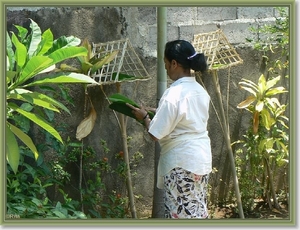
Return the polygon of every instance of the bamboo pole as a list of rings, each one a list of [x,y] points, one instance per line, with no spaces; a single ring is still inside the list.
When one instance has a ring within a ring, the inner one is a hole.
[[[242,204],[240,192],[239,190],[238,179],[236,174],[235,165],[233,153],[231,146],[230,134],[229,129],[229,123],[225,115],[222,99],[222,95],[220,89],[218,78],[216,71],[217,70],[213,70],[212,72],[213,76],[213,81],[214,85],[217,95],[218,102],[221,115],[221,123],[225,140],[226,142],[227,148],[229,155],[233,177],[234,186],[235,190],[238,207],[239,213],[240,218],[244,219],[244,216]]]
[[[133,218],[137,218],[134,196],[132,182],[130,168],[129,155],[127,139],[127,135],[125,119],[125,115],[120,113],[119,112],[119,117],[121,133],[122,137],[123,146],[124,156],[124,160],[127,166],[126,171],[126,183],[129,200],[130,205],[130,209],[132,217]],[[120,83],[117,83],[117,90],[119,94],[120,92]]]

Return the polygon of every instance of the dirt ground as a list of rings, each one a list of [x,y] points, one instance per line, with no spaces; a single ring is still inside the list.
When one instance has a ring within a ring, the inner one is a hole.
[[[251,212],[247,212],[243,211],[244,215],[244,218],[268,219],[289,219],[289,211],[288,206],[286,202],[279,203],[280,207],[280,209],[272,208],[269,207],[269,205],[262,201],[257,201],[255,205],[255,209]],[[239,214],[237,209],[231,205],[232,206],[224,207],[220,207],[216,208],[214,213],[212,217],[210,217],[214,219],[231,218],[239,218]]]
[[[245,219],[249,218],[254,219],[289,219],[289,211],[288,206],[286,202],[283,202],[279,203],[279,204],[281,208],[280,210],[274,208],[270,209],[269,205],[262,201],[257,201],[255,205],[255,209],[250,213],[246,212],[243,209],[244,217]],[[210,212],[211,217],[209,218],[213,219],[234,218],[239,218],[239,216],[238,209],[233,205],[229,205],[225,207],[217,207],[214,212],[215,213]],[[151,218],[151,209],[147,208],[146,208],[141,212],[140,210],[140,218],[142,219],[147,218]]]

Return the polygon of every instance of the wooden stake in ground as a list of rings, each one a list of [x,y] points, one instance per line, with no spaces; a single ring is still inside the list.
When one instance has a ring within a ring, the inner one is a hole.
[[[228,120],[227,120],[225,115],[224,108],[222,100],[222,95],[220,89],[218,77],[216,71],[218,70],[214,70],[212,71],[213,75],[213,81],[215,89],[217,94],[217,98],[219,103],[219,108],[221,115],[221,123],[224,135],[231,164],[231,170],[233,175],[233,179],[236,197],[239,211],[239,214],[240,218],[244,219],[244,215],[242,205],[241,197],[239,189],[238,180],[236,173],[235,166],[234,158],[231,146],[231,143],[229,129],[229,125]]]
[[[127,140],[127,133],[126,128],[125,115],[121,113],[119,113],[119,117],[120,125],[121,132],[123,145],[124,157],[125,162],[127,167],[126,168],[126,183],[128,194],[130,205],[130,209],[132,217],[133,218],[137,218],[135,203],[134,198],[133,188],[132,184],[130,168],[129,157],[128,147]],[[120,93],[120,83],[117,83],[117,92]]]

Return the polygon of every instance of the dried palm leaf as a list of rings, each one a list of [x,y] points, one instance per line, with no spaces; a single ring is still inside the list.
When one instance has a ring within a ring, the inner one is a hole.
[[[79,141],[83,138],[89,135],[93,128],[95,124],[95,122],[97,115],[95,110],[93,106],[94,105],[92,105],[90,113],[84,120],[83,119],[79,125],[78,125],[76,133],[76,137]]]

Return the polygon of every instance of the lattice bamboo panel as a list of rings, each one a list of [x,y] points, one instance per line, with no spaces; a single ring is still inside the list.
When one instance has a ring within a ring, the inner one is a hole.
[[[212,70],[217,69],[223,69],[239,64],[243,63],[243,61],[235,50],[228,41],[221,29],[211,32],[194,35],[194,39],[192,43],[194,46],[196,51],[200,53],[204,53],[207,58],[208,69]]]
[[[101,69],[91,76],[94,80],[101,84],[112,84],[117,82],[126,81],[148,80],[150,77],[147,71],[136,53],[128,38],[123,40],[120,40],[103,43],[93,44],[93,53],[98,56],[102,57],[115,51],[119,51],[115,57],[112,61],[107,64],[103,65]]]

